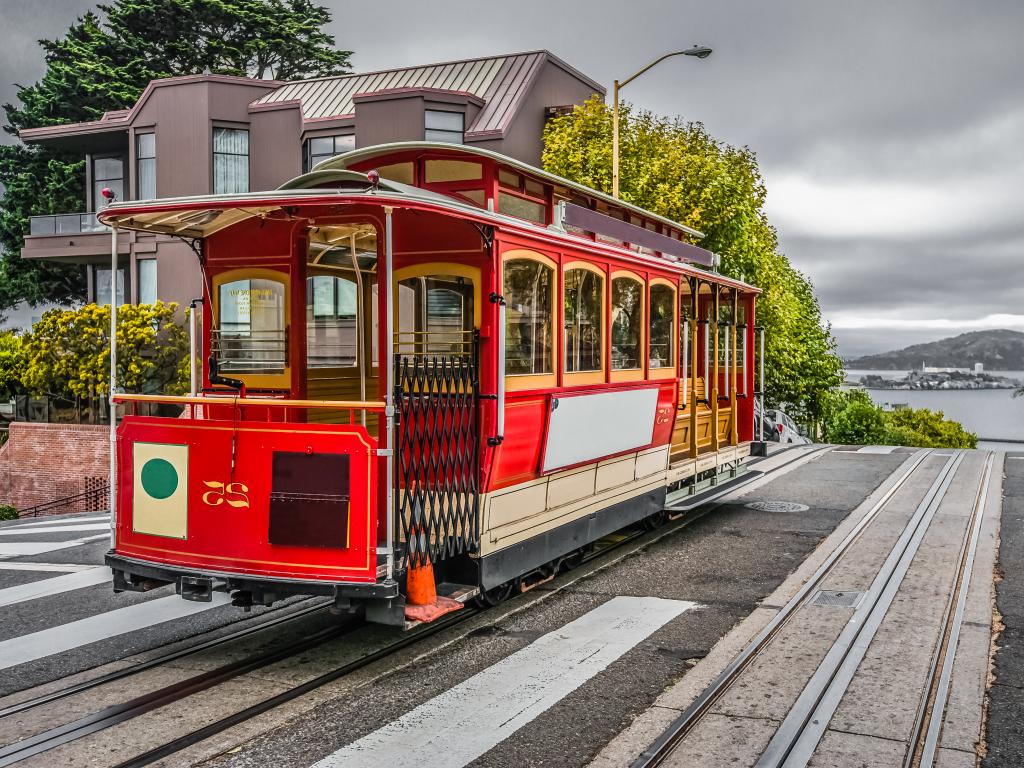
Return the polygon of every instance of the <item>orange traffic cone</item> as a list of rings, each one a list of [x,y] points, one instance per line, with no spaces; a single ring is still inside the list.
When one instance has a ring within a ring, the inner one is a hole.
[[[427,622],[432,621],[445,614],[462,608],[463,604],[453,599],[437,595],[435,579],[431,562],[428,558],[428,544],[423,527],[421,506],[417,497],[413,504],[409,543],[410,563],[407,571],[405,616],[408,621]]]

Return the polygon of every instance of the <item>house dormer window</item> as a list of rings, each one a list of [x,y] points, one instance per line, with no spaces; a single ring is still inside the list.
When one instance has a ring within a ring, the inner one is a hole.
[[[424,137],[426,141],[460,144],[464,143],[464,114],[460,112],[453,112],[433,110],[425,110],[425,130]]]
[[[309,172],[318,164],[323,161],[352,150],[355,148],[355,138],[354,134],[313,137],[305,141],[304,154],[305,172]]]
[[[225,194],[244,193],[249,191],[249,131],[244,129],[224,128],[215,128],[213,132],[213,194]]]

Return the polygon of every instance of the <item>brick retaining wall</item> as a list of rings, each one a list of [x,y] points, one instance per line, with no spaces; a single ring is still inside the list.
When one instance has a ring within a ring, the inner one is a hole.
[[[14,422],[10,424],[10,439],[0,452],[0,503],[9,503],[21,509],[84,492],[106,481],[109,471],[109,427],[102,425],[57,424]],[[51,513],[87,511],[96,504],[83,503],[68,508],[51,510]]]

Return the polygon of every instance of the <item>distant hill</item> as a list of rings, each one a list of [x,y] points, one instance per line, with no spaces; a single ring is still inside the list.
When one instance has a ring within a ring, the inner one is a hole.
[[[935,367],[973,368],[975,363],[983,363],[985,370],[1024,370],[1024,333],[1005,329],[971,332],[933,342],[913,345],[899,350],[847,360],[847,368],[877,370],[909,370],[921,368],[922,364]]]

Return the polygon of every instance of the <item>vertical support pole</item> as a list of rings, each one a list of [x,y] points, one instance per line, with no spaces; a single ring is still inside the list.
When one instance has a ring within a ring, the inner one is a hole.
[[[620,87],[618,79],[613,84],[612,158],[612,197],[619,198],[619,91]]]
[[[393,208],[385,207],[385,322],[385,334],[384,357],[386,376],[385,408],[387,440],[386,471],[386,505],[387,509],[386,544],[386,579],[392,582],[394,574],[394,525],[395,521],[394,504],[395,483],[394,470],[394,457],[396,445],[394,389],[394,327],[393,278]]]
[[[725,332],[722,336],[724,347],[724,365],[725,369],[723,379],[724,395],[727,399],[731,396],[730,382],[730,336],[729,329],[730,327],[727,323],[724,327]]]
[[[350,255],[357,286],[357,305],[356,309],[357,323],[357,340],[356,357],[359,368],[360,384],[360,400],[366,402],[366,375],[367,359],[364,336],[365,321],[364,316],[365,309],[363,284],[356,254],[356,236],[354,232],[350,238]],[[361,420],[362,426],[366,427],[366,410],[361,410]]]
[[[496,442],[500,443],[503,439],[505,428],[505,413],[506,391],[505,383],[506,369],[506,342],[505,338],[506,328],[506,305],[503,299],[498,302],[498,318],[497,341],[498,364],[496,390],[496,406],[497,410],[496,421]]]
[[[731,379],[730,386],[730,405],[731,409],[730,430],[730,445],[738,445],[738,429],[737,368],[737,364],[738,356],[736,347],[737,343],[737,327],[736,323],[737,317],[734,304],[734,309],[733,322],[729,329],[732,340],[732,356],[731,363],[728,370],[728,375]]]
[[[764,374],[764,360],[765,352],[764,347],[765,331],[764,326],[756,329],[759,334],[759,390],[758,394],[760,405],[760,409],[761,417],[758,421],[758,431],[760,443],[764,441],[763,427],[764,419],[764,395],[765,391]]]
[[[681,403],[683,410],[688,406],[688,401],[689,385],[688,381],[689,373],[689,337],[690,333],[689,326],[689,319],[683,320],[682,340],[683,340],[681,356],[681,365],[682,390]]]
[[[690,457],[695,460],[699,454],[698,437],[698,400],[696,383],[690,387],[688,400],[689,414],[689,427]],[[695,364],[698,347],[698,322],[695,321],[690,331],[691,337],[691,346],[694,351]],[[696,373],[696,363],[693,367]]]
[[[111,549],[116,548],[117,506],[117,473],[116,450],[116,430],[117,426],[115,397],[117,384],[117,297],[116,293],[118,261],[117,224],[111,223],[111,274],[110,353],[109,409],[109,474]]]
[[[189,395],[193,397],[197,396],[198,390],[197,373],[196,369],[197,359],[197,322],[196,315],[197,305],[202,301],[199,299],[194,299],[190,302],[189,323],[189,344],[190,378]]]
[[[718,420],[719,416],[719,323],[719,288],[716,284],[713,289],[712,316],[709,320],[709,328],[713,325],[713,329],[710,333],[712,340],[712,367],[710,396],[712,413],[711,435],[712,439],[712,450],[716,452],[720,449],[719,428]]]

